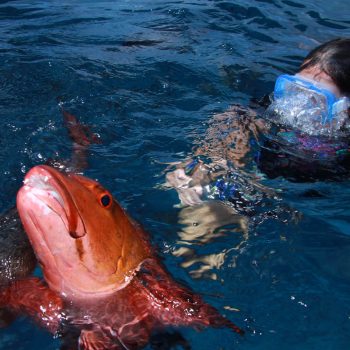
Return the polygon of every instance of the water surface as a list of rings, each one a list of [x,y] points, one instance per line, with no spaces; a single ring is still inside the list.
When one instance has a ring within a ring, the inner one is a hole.
[[[179,208],[174,206],[179,202],[175,191],[162,191],[158,185],[164,182],[164,163],[180,160],[190,154],[194,140],[204,133],[208,119],[215,113],[224,111],[231,103],[247,104],[250,99],[269,93],[278,74],[294,72],[307,52],[322,42],[341,36],[350,36],[349,3],[343,0],[308,2],[298,0],[182,1],[33,1],[0,1],[0,190],[0,210],[4,211],[14,204],[16,192],[27,169],[52,157],[67,159],[70,153],[70,141],[62,124],[59,102],[100,134],[103,143],[92,147],[89,159],[90,167],[85,173],[108,187],[135,219],[141,222],[150,233],[171,273],[202,295],[230,318],[247,329],[247,335],[242,338],[225,330],[206,330],[200,333],[186,329],[180,331],[194,349],[348,349],[350,341],[350,259],[349,214],[350,192],[348,182],[334,183],[293,184],[283,179],[266,180],[266,185],[282,191],[282,202],[302,214],[299,221],[283,222],[269,218],[257,225],[250,224],[248,236],[244,238],[239,223],[229,226],[206,242],[182,237],[183,228],[178,222]],[[26,319],[20,319],[8,328],[0,330],[0,349],[59,349],[59,340],[55,339]],[[185,264],[185,258],[174,253],[184,245],[184,239],[198,260]],[[324,196],[307,198],[301,194],[310,189],[318,190]]]

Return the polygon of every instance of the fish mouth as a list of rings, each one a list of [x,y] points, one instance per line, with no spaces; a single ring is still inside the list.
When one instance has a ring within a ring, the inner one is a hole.
[[[53,268],[56,273],[60,273],[58,266],[64,263],[65,268],[72,269],[74,262],[69,259],[62,259],[62,255],[65,253],[67,240],[72,238],[67,235],[73,228],[78,226],[83,228],[83,232],[82,236],[86,234],[85,226],[79,214],[71,215],[71,213],[78,212],[70,195],[66,188],[60,179],[61,174],[56,170],[44,165],[33,167],[26,175],[22,187],[18,193],[17,198],[17,204],[21,218],[24,223],[27,221],[34,228],[27,230],[28,236],[34,247],[38,247],[39,251],[38,258],[44,270]],[[58,231],[63,234],[52,234],[50,230]],[[42,258],[39,255],[45,254]]]
[[[99,271],[89,268],[81,259],[76,249],[76,243],[88,233],[74,199],[65,183],[70,180],[69,175],[61,173],[57,170],[45,165],[40,165],[31,169],[25,177],[23,185],[18,194],[17,201],[19,212],[23,215],[33,228],[27,231],[30,240],[35,249],[41,252],[37,254],[40,262],[43,268],[45,276],[50,280],[50,276],[54,276],[53,279],[57,281],[58,277],[62,281],[66,280],[64,271],[74,271],[76,263],[84,268],[87,274],[100,285],[99,291],[95,290],[90,292],[78,284],[74,286],[73,291],[79,294],[91,295],[108,293],[111,286],[103,287],[100,283],[107,277],[117,273],[120,256],[115,262],[115,267],[105,275]],[[51,228],[54,231],[59,230],[59,233],[50,233]],[[69,246],[74,248],[70,249]]]
[[[31,196],[35,197],[36,201],[39,201],[50,210],[56,214],[62,221],[68,232],[68,216],[65,210],[65,204],[63,198],[60,194],[52,184],[51,182],[52,178],[49,174],[41,173],[29,173],[25,178],[22,188],[24,192],[30,191]]]
[[[79,238],[86,235],[86,230],[83,219],[81,217],[78,209],[74,200],[66,186],[64,180],[65,174],[62,174],[55,169],[45,165],[39,165],[30,170],[25,177],[23,184],[23,191],[30,191],[31,195],[35,197],[44,204],[49,209],[57,214],[63,222],[69,234],[74,238]]]

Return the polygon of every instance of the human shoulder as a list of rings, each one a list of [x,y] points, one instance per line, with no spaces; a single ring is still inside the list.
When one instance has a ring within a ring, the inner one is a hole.
[[[259,133],[263,133],[268,132],[270,127],[268,122],[263,118],[264,111],[265,109],[263,107],[254,105],[249,106],[245,106],[238,104],[233,104],[225,111],[221,113],[215,114],[212,116],[208,123],[209,131],[214,127],[216,128],[225,129],[229,128],[230,130],[237,129],[241,130],[243,129],[251,131],[254,134]]]

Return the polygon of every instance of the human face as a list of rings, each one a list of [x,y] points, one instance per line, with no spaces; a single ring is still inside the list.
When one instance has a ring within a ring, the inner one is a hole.
[[[348,110],[350,106],[350,102],[349,98],[342,96],[339,89],[330,76],[318,69],[314,68],[305,70],[300,73],[293,76],[289,75],[280,75],[276,81],[274,92],[274,99],[279,107],[283,106],[283,113],[288,115],[289,119],[307,124],[308,121],[317,122],[323,125],[329,125],[332,123],[344,120],[344,118],[348,119]]]
[[[338,87],[333,80],[327,73],[322,70],[317,66],[313,67],[311,67],[304,69],[297,74],[299,76],[307,80],[314,81],[322,85],[327,89],[333,93],[337,98],[339,98],[343,96],[340,91]]]
[[[295,75],[282,75],[277,78],[275,86],[273,102],[268,109],[266,114],[267,118],[279,123],[312,135],[339,135],[350,130],[350,120],[348,112],[350,105],[350,99],[340,93],[340,90],[329,75],[316,68],[308,68]]]

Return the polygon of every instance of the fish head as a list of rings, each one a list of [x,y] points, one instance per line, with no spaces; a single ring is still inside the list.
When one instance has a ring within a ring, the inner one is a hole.
[[[109,191],[104,188],[97,182],[86,177],[74,174],[66,174],[46,165],[40,165],[31,169],[25,177],[24,183],[17,195],[17,207],[23,224],[42,268],[44,277],[50,288],[63,294],[74,296],[87,296],[107,295],[123,287],[128,283],[139,266],[151,253],[145,233],[124,211]]]

